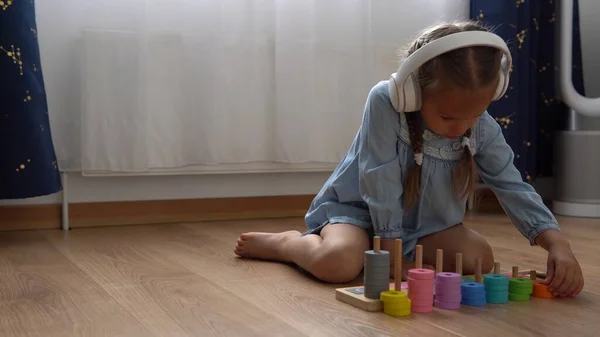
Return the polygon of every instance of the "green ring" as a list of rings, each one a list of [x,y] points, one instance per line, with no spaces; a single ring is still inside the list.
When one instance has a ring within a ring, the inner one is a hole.
[[[523,294],[509,293],[509,300],[512,301],[528,301],[530,298],[529,294]]]

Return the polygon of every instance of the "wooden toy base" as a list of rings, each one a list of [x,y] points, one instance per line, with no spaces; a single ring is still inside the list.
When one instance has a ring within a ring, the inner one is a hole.
[[[364,296],[364,286],[357,286],[355,287],[340,288],[336,289],[336,299],[340,301],[353,306],[362,310],[370,312],[374,312],[383,310],[383,303],[378,299],[369,299]],[[407,283],[403,281],[402,286],[402,290],[407,291]],[[395,287],[395,283],[391,283],[390,288],[392,291]]]
[[[360,286],[358,287],[340,288],[336,289],[336,299],[342,302],[346,303],[362,310],[370,312],[374,312],[383,310],[383,303],[378,299],[369,299],[364,296],[364,287]]]

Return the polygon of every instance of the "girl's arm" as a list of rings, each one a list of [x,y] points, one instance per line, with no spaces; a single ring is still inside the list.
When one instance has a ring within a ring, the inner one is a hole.
[[[514,153],[505,140],[500,125],[486,112],[480,122],[478,130],[478,142],[480,142],[475,158],[479,168],[481,180],[492,189],[507,214],[521,233],[530,241],[531,245],[539,245],[548,251],[547,270],[547,277],[545,281],[551,291],[560,296],[575,296],[582,290],[584,282],[580,266],[571,250],[568,242],[560,230],[556,219],[530,184],[524,182],[519,172],[513,163]]]
[[[393,239],[401,237],[403,212],[402,205],[402,174],[397,149],[400,130],[400,117],[391,104],[388,94],[387,82],[381,82],[371,90],[365,107],[362,124],[355,145],[351,150],[358,157],[359,187],[361,197],[368,205],[375,235],[379,236],[383,239]]]
[[[514,164],[514,153],[506,141],[499,124],[486,112],[481,118],[477,131],[477,150],[474,157],[478,165],[480,178],[495,194],[503,208],[522,235],[528,239],[532,245],[536,245],[538,235],[549,230],[560,231],[556,218],[546,206],[539,195],[530,184],[524,182],[520,173]]]

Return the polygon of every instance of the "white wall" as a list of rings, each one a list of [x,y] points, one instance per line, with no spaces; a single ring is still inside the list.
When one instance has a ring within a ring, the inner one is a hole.
[[[201,198],[249,196],[316,194],[330,174],[322,173],[294,173],[270,175],[262,174],[174,176],[150,177],[104,178],[85,178],[76,174],[70,174],[68,181],[69,202],[119,201],[136,200]],[[416,13],[400,13],[398,27],[402,30],[402,15],[411,15],[411,23],[421,17],[423,22],[432,22],[436,20],[428,9],[428,5],[443,8],[446,13],[460,13],[458,18],[464,18],[468,16],[469,0],[429,0],[429,3],[423,5],[423,11]],[[60,203],[61,193],[55,195],[25,200],[0,201],[0,204]],[[64,56],[65,49],[47,48],[41,42],[42,52],[47,51],[43,57],[45,64],[52,63],[53,59]],[[60,83],[59,88],[65,88],[65,84],[72,80],[68,77],[73,75],[66,67],[59,70],[60,78],[55,78],[54,84]],[[77,105],[65,105],[68,100],[56,98],[53,103],[66,106],[55,106],[54,109],[78,109]],[[53,17],[43,17],[43,8],[37,13],[41,31],[44,25],[49,25]],[[74,93],[58,93],[54,92],[55,96],[66,97],[72,97]],[[46,67],[51,72],[54,67]],[[408,32],[402,31],[403,36]]]

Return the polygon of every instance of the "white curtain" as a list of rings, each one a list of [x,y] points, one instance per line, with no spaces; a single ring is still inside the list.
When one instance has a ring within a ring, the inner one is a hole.
[[[367,92],[376,82],[387,79],[397,66],[397,48],[408,42],[421,29],[437,21],[465,18],[468,13],[468,0],[131,0],[109,1],[75,0],[37,0],[38,28],[54,139],[62,170],[135,172],[208,166],[245,167],[249,165],[295,165],[336,164],[348,149],[359,127]]]

